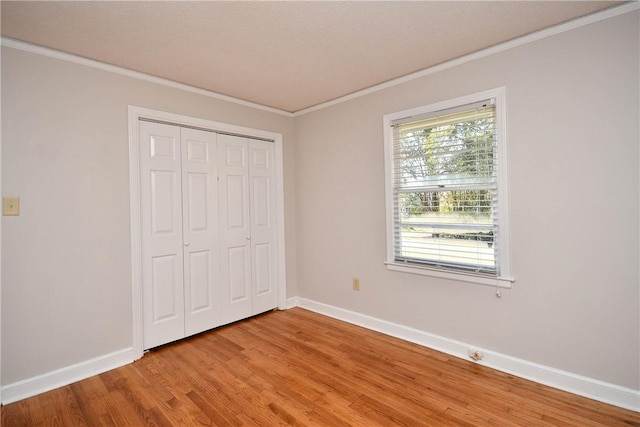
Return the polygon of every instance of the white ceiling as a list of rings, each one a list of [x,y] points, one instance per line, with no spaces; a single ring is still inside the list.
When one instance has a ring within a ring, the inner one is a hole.
[[[569,20],[620,4],[615,1],[353,1],[262,2],[228,1],[212,2],[100,1],[51,2],[1,1],[1,24],[2,36],[47,47],[171,80],[288,112],[298,111]]]

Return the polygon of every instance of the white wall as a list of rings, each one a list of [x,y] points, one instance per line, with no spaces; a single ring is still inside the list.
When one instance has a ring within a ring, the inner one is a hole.
[[[260,110],[10,48],[2,48],[2,194],[21,196],[21,216],[2,217],[2,385],[12,384],[130,347],[132,343],[127,106],[133,105],[283,134],[284,149],[285,200],[288,294],[296,296],[294,220],[293,118]]]
[[[640,387],[639,248],[639,17],[636,11],[512,49],[295,118],[296,204],[299,296],[309,299],[475,345],[506,355],[639,391]],[[495,298],[493,288],[390,271],[385,269],[385,214],[382,115],[493,88],[506,86],[509,175],[513,274],[517,278],[512,290],[502,292],[502,299]],[[350,288],[353,276],[361,278],[361,292]]]

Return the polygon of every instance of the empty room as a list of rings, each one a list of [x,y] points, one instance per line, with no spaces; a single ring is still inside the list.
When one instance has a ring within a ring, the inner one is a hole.
[[[0,227],[0,393],[2,426],[202,425],[423,426],[640,426],[640,3],[633,1],[50,1],[1,1],[1,98],[0,183],[3,205]]]

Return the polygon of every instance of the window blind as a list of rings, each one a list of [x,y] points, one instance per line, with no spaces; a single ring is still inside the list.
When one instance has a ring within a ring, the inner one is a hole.
[[[494,276],[499,274],[498,249],[498,217],[496,112],[494,101],[489,99],[481,102],[393,121],[393,177],[394,241],[395,261],[446,269],[461,270]]]

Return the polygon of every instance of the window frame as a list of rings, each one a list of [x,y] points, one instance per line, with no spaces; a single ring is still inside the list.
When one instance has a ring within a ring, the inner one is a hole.
[[[512,276],[510,261],[509,232],[509,214],[507,169],[506,98],[504,86],[494,89],[455,98],[385,115],[383,117],[384,141],[386,222],[386,243],[387,255],[385,264],[388,270],[442,278],[503,288],[510,288],[515,279]],[[394,121],[408,117],[423,115],[479,102],[488,99],[494,99],[496,119],[495,128],[496,132],[497,180],[498,204],[496,213],[499,219],[498,224],[498,243],[500,250],[497,255],[500,269],[495,276],[470,271],[439,268],[435,266],[406,262],[399,262],[395,260],[394,226],[395,220],[393,179],[394,175],[393,130],[392,125]]]

